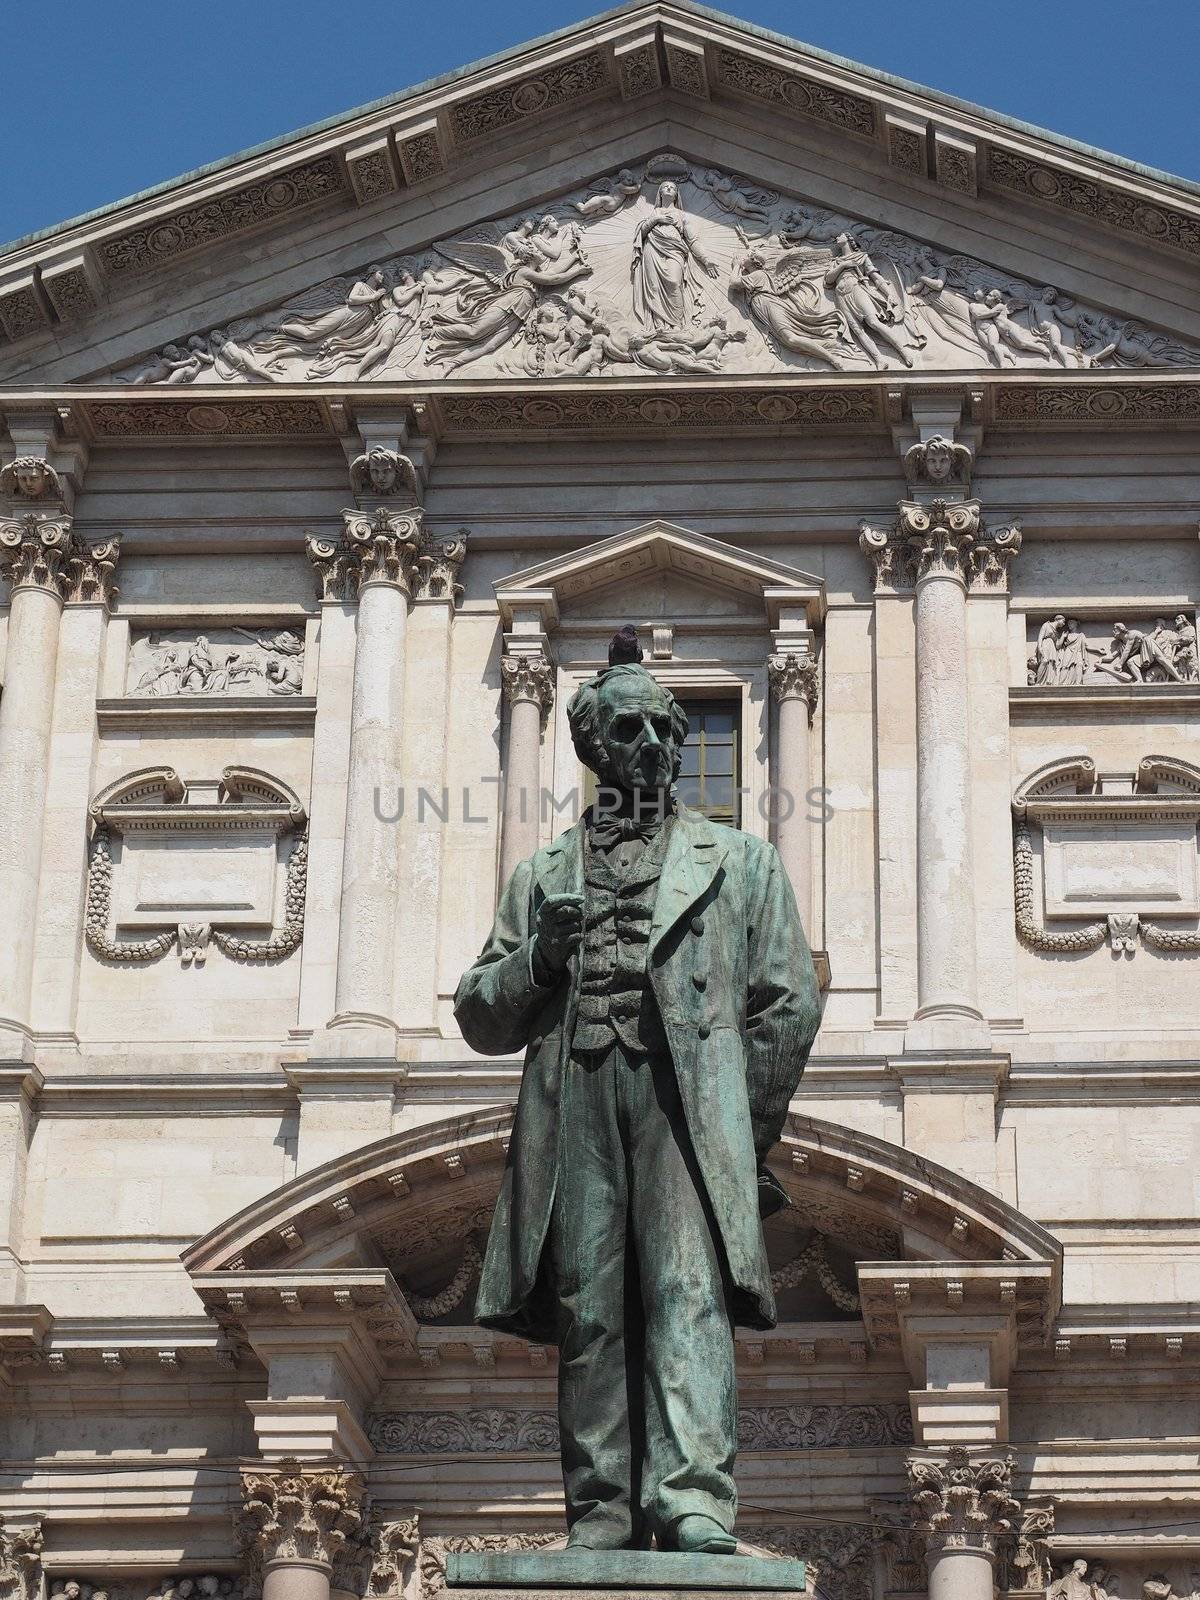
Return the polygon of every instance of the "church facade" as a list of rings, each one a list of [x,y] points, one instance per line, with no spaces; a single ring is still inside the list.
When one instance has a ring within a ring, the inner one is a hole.
[[[691,719],[679,794],[715,821],[775,841],[792,882],[822,981],[822,1030],[771,1167],[793,1203],[765,1224],[780,1325],[739,1334],[739,1536],[749,1548],[807,1558],[811,1593],[832,1600],[1200,1596],[1200,746],[1200,188],[675,0],[635,4],[2,250],[0,288],[0,1592],[17,1600],[434,1598],[450,1551],[550,1546],[564,1538],[553,1351],[473,1324],[481,1251],[506,1156],[522,1063],[469,1050],[451,1008],[513,866],[566,829],[590,800],[564,707],[625,622]]]

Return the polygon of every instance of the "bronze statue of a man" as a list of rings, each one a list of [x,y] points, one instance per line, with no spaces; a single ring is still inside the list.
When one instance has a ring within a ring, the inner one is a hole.
[[[686,712],[625,649],[626,656],[579,689],[567,709],[576,752],[603,784],[600,801],[556,841],[517,868],[502,895],[492,934],[458,989],[455,1008],[465,1039],[484,1055],[527,1051],[513,1139],[490,1236],[476,1310],[479,1323],[559,1347],[559,1410],[569,1547],[638,1548],[733,1553],[737,1420],[733,1326],[772,1327],[775,1309],[760,1219],[787,1201],[764,1161],[779,1136],[819,1022],[818,989],[794,896],[774,847],[674,803],[673,789],[688,725]]]

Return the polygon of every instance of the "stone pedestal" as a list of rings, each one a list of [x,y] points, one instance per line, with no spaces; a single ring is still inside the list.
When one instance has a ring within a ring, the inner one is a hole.
[[[447,1588],[485,1591],[496,1600],[534,1592],[540,1597],[562,1591],[580,1594],[615,1595],[679,1593],[724,1595],[802,1593],[805,1586],[805,1562],[796,1559],[732,1555],[683,1554],[659,1551],[562,1549],[520,1552],[456,1552],[448,1555],[446,1567]]]

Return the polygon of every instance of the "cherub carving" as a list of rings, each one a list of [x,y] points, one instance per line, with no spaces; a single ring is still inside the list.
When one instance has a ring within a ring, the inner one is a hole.
[[[571,203],[574,209],[587,220],[614,215],[637,197],[641,193],[642,179],[630,169],[621,169],[615,179],[605,179],[584,200]]]
[[[914,444],[905,452],[904,465],[906,476],[910,480],[919,478],[934,484],[946,484],[956,480],[969,487],[974,455],[969,447],[936,434],[928,440]]]
[[[736,216],[764,223],[769,221],[768,208],[776,197],[768,191],[738,187],[730,176],[712,168],[700,174],[693,174],[692,181],[698,186],[708,191],[721,209]]]

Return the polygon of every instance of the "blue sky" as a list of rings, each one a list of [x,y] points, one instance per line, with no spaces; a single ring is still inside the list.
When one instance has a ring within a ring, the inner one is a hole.
[[[581,0],[387,0],[354,4],[324,0],[67,0],[53,6],[8,0],[13,39],[3,84],[4,138],[0,161],[0,239],[17,238],[226,156],[594,14],[604,6]],[[740,0],[732,9],[751,22],[1200,182],[1197,106],[1200,101],[1200,6],[1193,0],[962,0],[952,6],[916,4],[914,0]]]

